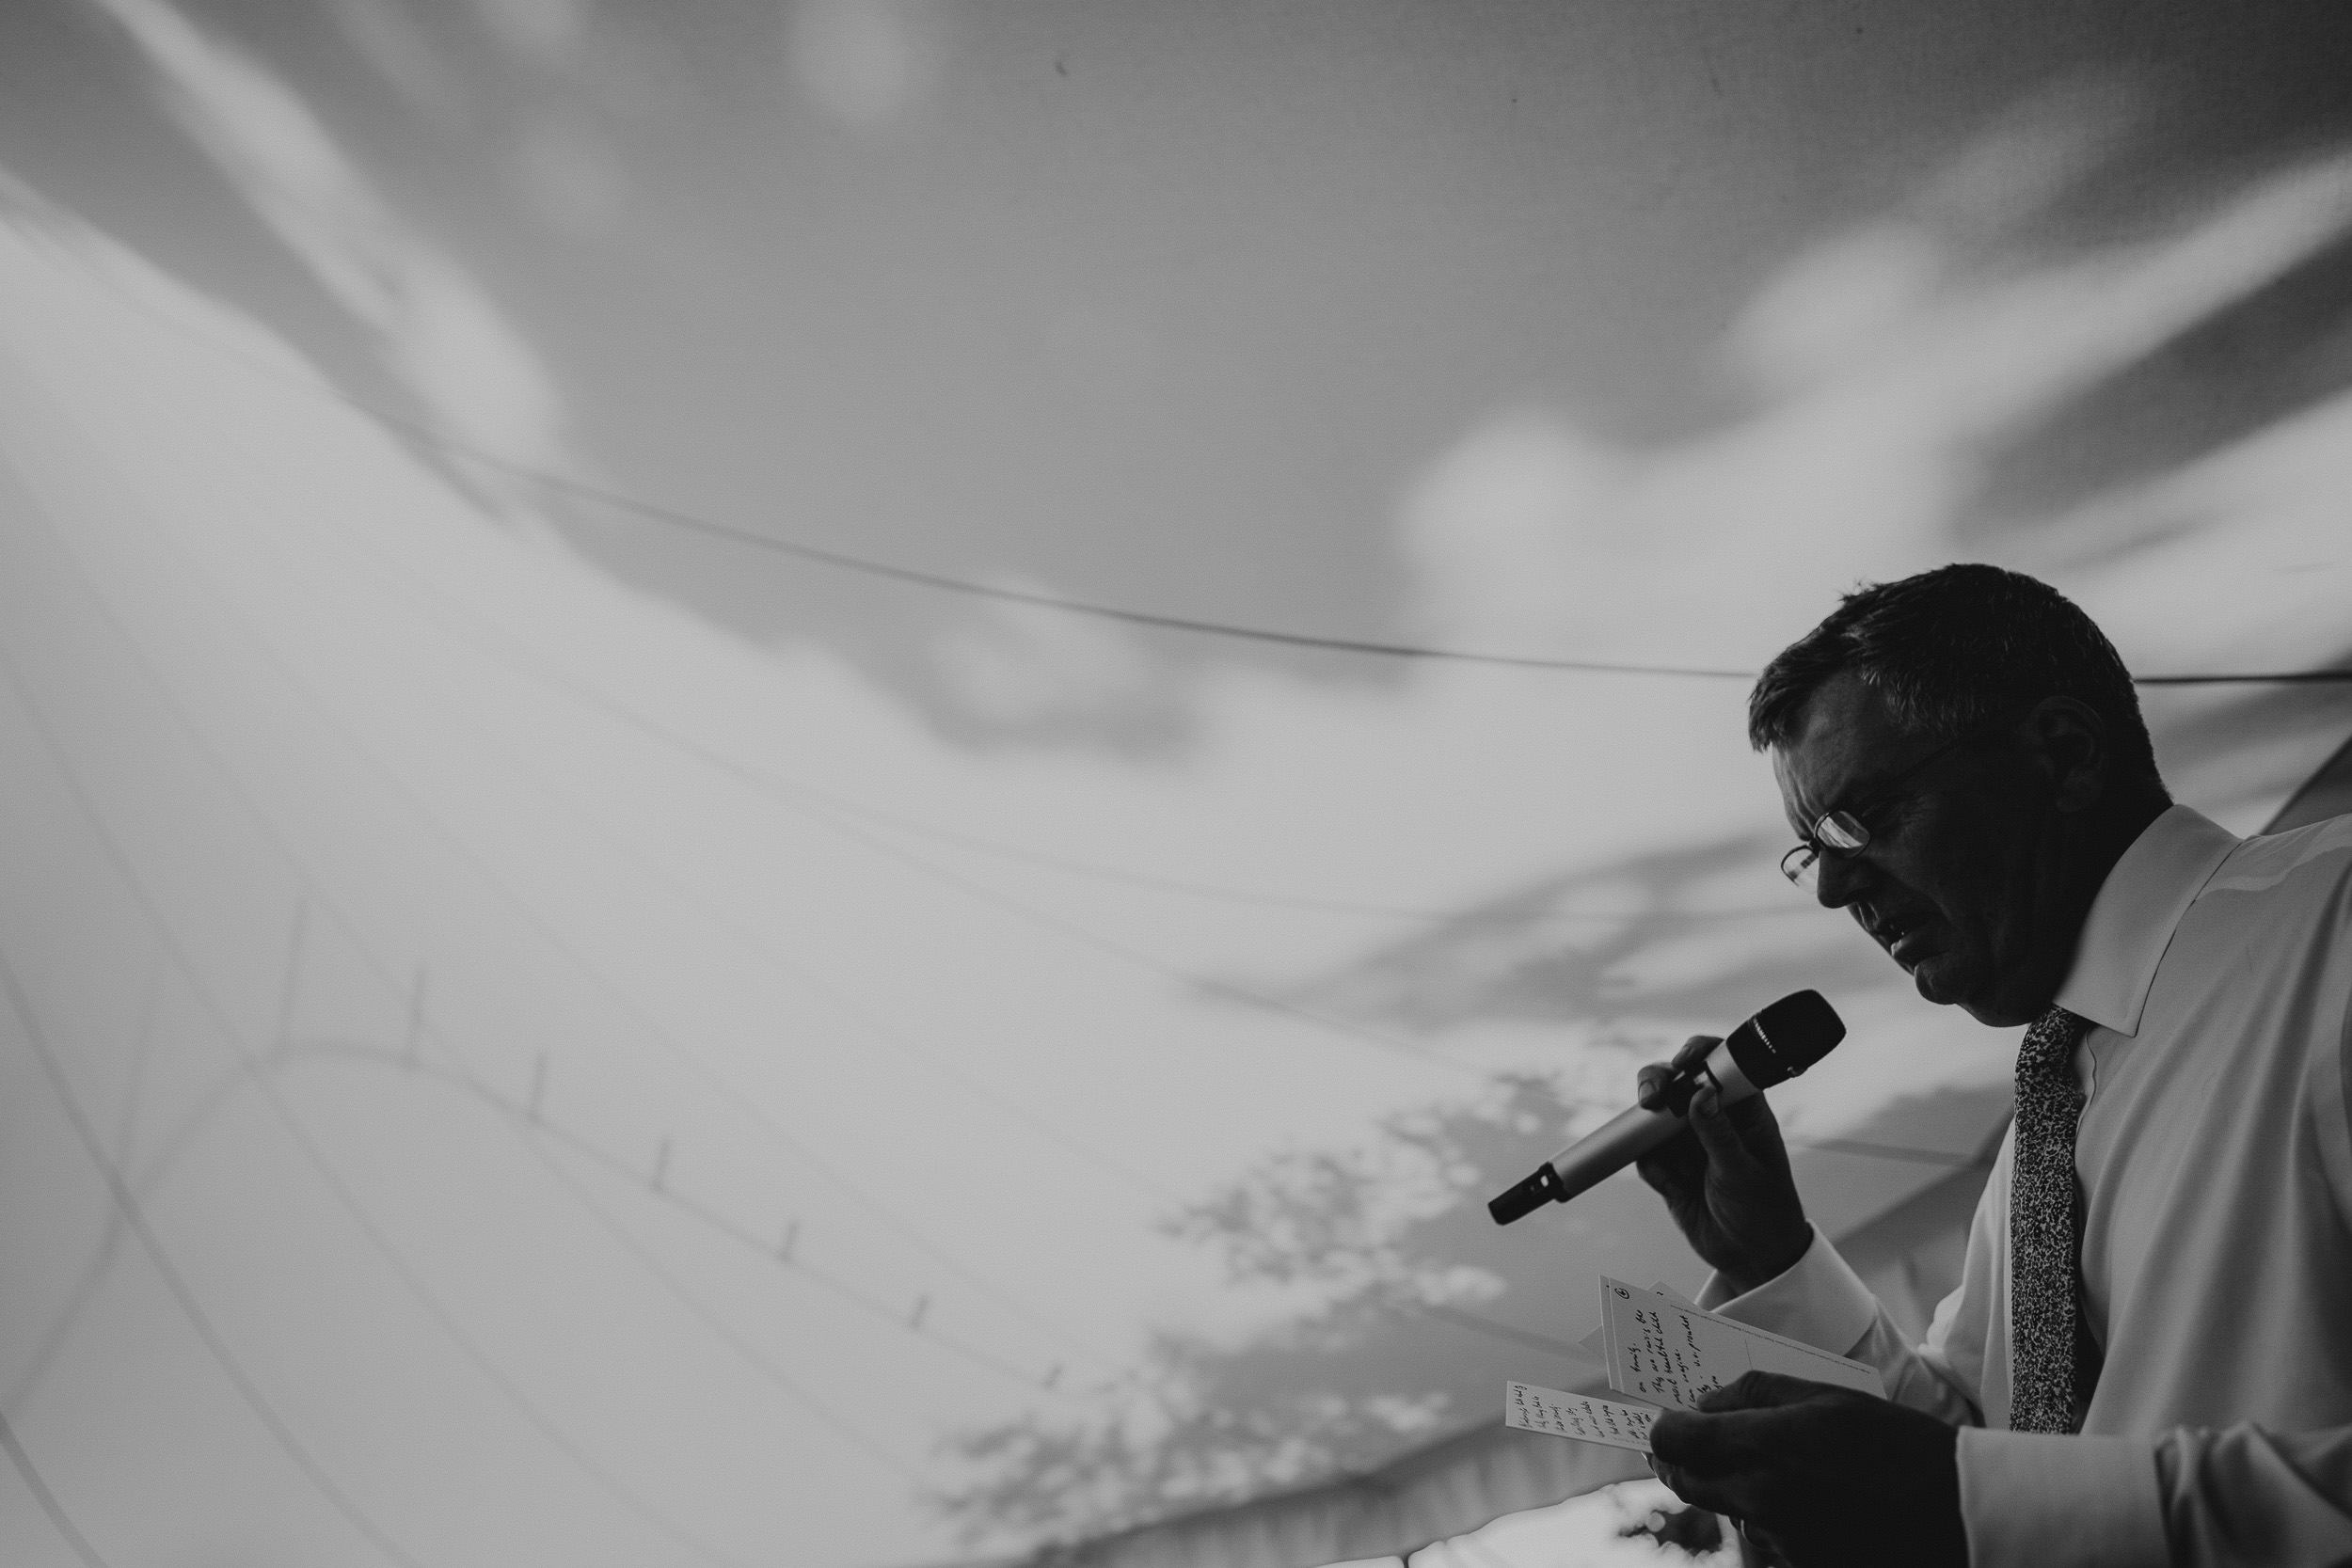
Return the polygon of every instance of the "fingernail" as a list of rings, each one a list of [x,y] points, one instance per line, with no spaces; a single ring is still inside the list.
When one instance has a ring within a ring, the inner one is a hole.
[[[1700,1090],[1692,1102],[1698,1114],[1712,1118],[1717,1113],[1719,1106],[1719,1092],[1709,1085]]]

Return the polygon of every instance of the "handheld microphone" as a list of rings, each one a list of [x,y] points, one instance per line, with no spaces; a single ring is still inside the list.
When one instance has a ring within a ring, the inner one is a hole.
[[[1783,997],[1740,1024],[1699,1064],[1672,1075],[1658,1096],[1663,1110],[1629,1109],[1569,1147],[1525,1180],[1489,1202],[1489,1212],[1498,1225],[1509,1225],[1549,1201],[1567,1202],[1683,1130],[1690,1101],[1704,1085],[1713,1084],[1724,1103],[1739,1101],[1804,1072],[1842,1040],[1846,1025],[1817,990],[1806,990]]]

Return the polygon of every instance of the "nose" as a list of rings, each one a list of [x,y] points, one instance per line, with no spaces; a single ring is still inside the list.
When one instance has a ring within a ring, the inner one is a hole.
[[[1867,885],[1869,870],[1866,856],[1862,854],[1844,856],[1823,854],[1817,863],[1815,893],[1820,905],[1830,910],[1842,909],[1858,897]]]

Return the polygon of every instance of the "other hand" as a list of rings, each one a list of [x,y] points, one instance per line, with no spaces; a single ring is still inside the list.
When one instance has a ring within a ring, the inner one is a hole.
[[[1664,1197],[1672,1217],[1696,1253],[1741,1294],[1776,1276],[1802,1259],[1812,1240],[1775,1117],[1760,1093],[1725,1106],[1710,1085],[1692,1100],[1688,1130],[1656,1148],[1636,1163],[1641,1178]],[[1674,1071],[1697,1064],[1721,1041],[1702,1035],[1690,1039],[1670,1063],[1646,1066],[1640,1072],[1638,1101],[1645,1108],[1656,1108],[1660,1090]]]
[[[1956,1461],[1957,1429],[1924,1414],[1869,1395],[1780,1375],[1752,1371],[1703,1400],[1700,1413],[1669,1411],[1652,1428],[1653,1470],[1687,1503],[1734,1516],[1751,1536],[1800,1568],[1873,1568],[1898,1561],[1925,1568],[1967,1568],[1967,1544],[1961,1513]]]

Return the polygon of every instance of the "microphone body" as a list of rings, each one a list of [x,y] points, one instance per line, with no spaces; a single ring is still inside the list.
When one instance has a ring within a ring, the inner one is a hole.
[[[1805,1070],[1844,1037],[1844,1024],[1820,992],[1806,990],[1781,999],[1741,1024],[1699,1064],[1676,1073],[1661,1091],[1661,1109],[1629,1108],[1568,1148],[1519,1183],[1488,1203],[1497,1225],[1508,1225],[1549,1202],[1570,1200],[1682,1131],[1690,1101],[1702,1087],[1712,1084],[1725,1104],[1740,1101]]]

